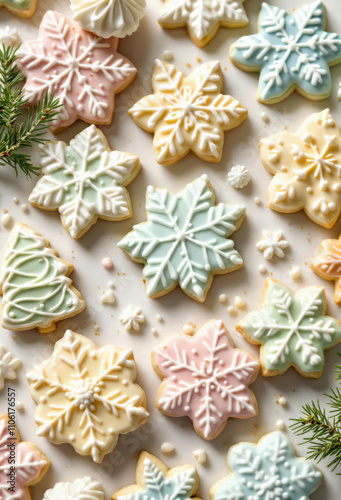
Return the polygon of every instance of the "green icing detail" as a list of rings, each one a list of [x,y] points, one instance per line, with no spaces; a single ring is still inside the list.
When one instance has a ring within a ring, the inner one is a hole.
[[[2,5],[9,6],[15,8],[19,10],[26,10],[31,8],[32,0],[2,0],[1,3]]]

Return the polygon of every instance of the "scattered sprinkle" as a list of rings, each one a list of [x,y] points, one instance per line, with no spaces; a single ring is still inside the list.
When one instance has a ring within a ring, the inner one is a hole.
[[[13,223],[13,219],[11,215],[8,213],[6,213],[1,216],[1,222],[3,226],[7,228],[11,227]]]
[[[302,274],[301,269],[299,266],[294,266],[290,271],[290,277],[293,279],[297,279],[301,278]]]
[[[235,306],[231,306],[227,308],[228,313],[232,316],[234,316],[238,315],[239,311],[238,310]]]
[[[220,294],[219,297],[219,302],[223,304],[227,302],[227,298],[226,294]]]
[[[262,264],[258,266],[258,271],[263,274],[267,272],[265,271],[267,271],[265,266]]]
[[[163,317],[159,314],[156,315],[156,320],[161,323],[164,321]]]
[[[108,270],[111,270],[113,267],[113,262],[111,258],[107,257],[104,257],[101,262],[103,267]]]
[[[13,197],[13,200],[15,204],[19,204],[19,199],[17,197]]]
[[[184,332],[184,333],[189,334],[195,333],[194,332],[194,328],[192,324],[189,323],[187,324],[182,327]]]
[[[167,61],[172,61],[174,59],[174,55],[173,51],[167,50],[163,52],[163,59]]]
[[[262,201],[260,197],[255,197],[254,200],[255,204],[259,206],[263,205],[262,204]]]
[[[5,45],[6,48],[10,45],[14,45],[18,43],[19,39],[18,33],[16,29],[9,26],[5,26],[7,27],[0,29],[0,43]]]
[[[155,337],[158,337],[159,335],[158,331],[154,328],[153,329],[152,327],[151,332]]]
[[[266,112],[262,112],[260,115],[261,119],[266,123],[269,123],[270,121],[268,114]]]
[[[145,319],[142,313],[141,308],[129,305],[129,306],[125,308],[119,318],[122,323],[127,331],[131,330],[138,331],[140,330],[140,323],[144,323]]]
[[[237,165],[232,167],[230,171],[228,173],[228,180],[231,186],[237,189],[240,189],[248,185],[251,179],[250,173],[246,167],[242,165]]]
[[[168,442],[163,442],[160,448],[162,453],[167,454],[174,452],[175,448],[172,444]]]
[[[246,303],[245,300],[238,296],[235,296],[234,301],[234,306],[240,309],[242,309],[246,307]]]
[[[24,213],[28,213],[29,210],[27,205],[26,204],[22,204],[21,207],[21,208]]]
[[[200,465],[204,465],[207,461],[207,455],[205,450],[203,449],[199,449],[192,452],[197,461]]]
[[[108,283],[109,288],[113,289],[115,287],[114,282],[110,281]]]
[[[24,410],[24,406],[23,403],[19,400],[17,400],[16,405],[15,407],[17,408],[15,409],[21,412],[25,411]]]
[[[285,430],[286,426],[284,421],[282,420],[277,420],[276,425],[279,430]]]
[[[107,290],[109,291],[106,291],[102,294],[101,299],[100,299],[103,304],[113,304],[116,302],[116,298],[112,290]]]
[[[278,404],[282,406],[285,406],[287,404],[287,400],[286,398],[282,396],[282,398],[281,396],[278,400]]]

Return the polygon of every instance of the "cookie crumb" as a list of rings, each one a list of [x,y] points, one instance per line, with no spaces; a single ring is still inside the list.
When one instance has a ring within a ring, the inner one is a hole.
[[[167,454],[174,452],[175,448],[170,442],[166,442],[162,443],[160,448],[162,453]]]
[[[183,330],[185,334],[190,334],[194,333],[194,328],[192,324],[188,323],[182,327]]]
[[[193,454],[196,459],[196,461],[199,463],[197,464],[204,465],[207,461],[207,455],[205,450],[203,449],[200,449],[193,451]]]
[[[113,304],[116,302],[116,298],[112,290],[107,290],[109,291],[105,291],[101,297],[100,301],[101,299],[102,304]]]

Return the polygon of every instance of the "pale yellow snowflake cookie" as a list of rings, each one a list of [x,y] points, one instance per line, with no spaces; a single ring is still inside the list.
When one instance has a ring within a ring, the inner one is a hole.
[[[339,216],[341,208],[341,129],[331,115],[329,109],[309,116],[295,134],[287,131],[260,140],[260,151],[262,163],[268,171],[274,175],[268,189],[268,203],[270,208],[279,212],[288,213],[296,212],[303,209],[308,217],[316,223],[327,228],[331,228]]]
[[[224,141],[224,132],[237,127],[247,116],[247,111],[237,100],[230,96],[222,94],[223,88],[222,74],[219,62],[215,61],[203,64],[198,67],[187,77],[173,65],[156,59],[152,79],[152,88],[154,93],[139,100],[129,111],[134,121],[143,129],[154,134],[154,148],[156,160],[162,165],[169,165],[178,161],[191,151],[203,160],[216,163],[221,160]]]
[[[67,329],[63,338],[56,343],[52,356],[27,374],[32,398],[38,405],[35,414],[35,420],[38,425],[37,435],[46,437],[55,444],[70,443],[79,455],[90,455],[95,462],[101,462],[104,456],[115,448],[119,435],[134,431],[145,422],[148,416],[145,395],[141,387],[136,384],[136,366],[131,349],[123,350],[111,345],[100,348],[88,338]]]

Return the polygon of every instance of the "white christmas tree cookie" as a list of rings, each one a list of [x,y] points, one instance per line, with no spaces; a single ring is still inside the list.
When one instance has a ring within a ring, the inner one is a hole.
[[[148,221],[134,226],[132,231],[125,236],[118,244],[133,260],[145,264],[143,274],[146,284],[147,296],[154,298],[164,295],[178,286],[189,296],[203,303],[215,274],[222,274],[234,271],[243,266],[243,260],[238,251],[234,249],[234,242],[227,238],[239,228],[244,219],[246,208],[241,205],[228,205],[221,203],[216,205],[213,190],[207,176],[203,176],[188,184],[180,193],[174,194],[165,189],[159,189],[149,186],[147,190],[146,208],[148,213]]]
[[[74,269],[73,265],[64,259],[59,258],[58,254],[44,237],[34,230],[23,223],[17,223],[10,234],[4,256],[0,279],[0,292],[3,296],[1,304],[1,326],[13,331],[28,330],[37,327],[40,333],[47,333],[53,331],[56,327],[55,322],[71,317],[85,309],[85,303],[80,293],[72,284],[72,280],[68,277]]]
[[[186,26],[190,37],[195,44],[199,47],[205,46],[216,34],[220,26],[231,28],[237,28],[242,27],[248,24],[248,19],[243,6],[244,0],[165,0],[165,4],[163,9],[159,18],[160,25],[164,28],[177,28]]]
[[[0,0],[0,7],[6,7],[9,11],[18,16],[23,17],[31,17],[34,13],[36,9],[37,3],[38,0]]]
[[[56,483],[54,487],[46,491],[42,500],[104,500],[104,493],[101,484],[97,481],[87,476],[83,477],[71,482],[62,482]]]
[[[260,360],[263,376],[273,376],[285,373],[290,367],[294,367],[302,376],[316,378],[321,377],[324,367],[325,359],[324,350],[328,349],[341,342],[341,323],[336,319],[326,315],[327,303],[323,287],[312,286],[301,289],[295,293],[278,281],[269,278],[265,282],[263,293],[261,308],[251,312],[236,325],[236,329],[251,343],[261,345],[260,354]]]
[[[7,413],[0,416],[0,500],[31,500],[30,487],[40,482],[46,473],[50,465],[50,461],[39,449],[36,445],[28,442],[21,442],[19,433],[12,418],[11,419]],[[8,401],[10,405],[13,397],[9,396]],[[10,458],[15,461],[10,463]]]
[[[178,417],[183,416],[190,416],[196,431],[205,439],[212,440],[223,430],[229,418],[233,417],[243,419],[255,416],[258,410],[256,399],[248,386],[256,379],[260,367],[258,362],[248,353],[234,347],[229,334],[222,322],[213,320],[205,325],[192,336],[183,334],[170,337],[152,350],[152,363],[155,371],[163,380],[158,392],[157,408],[167,415]]]
[[[153,500],[159,499],[180,500],[201,500],[194,496],[198,485],[198,475],[195,467],[191,465],[183,465],[168,469],[159,459],[144,450],[139,456],[136,471],[136,480],[137,484],[125,487],[115,493],[111,498],[113,500]]]
[[[90,455],[95,462],[100,463],[105,455],[111,452],[116,446],[119,435],[129,433],[142,425],[148,416],[144,391],[135,383],[136,375],[136,366],[131,349],[124,350],[111,345],[100,348],[91,340],[68,329],[63,338],[56,343],[52,356],[35,367],[27,375],[31,395],[37,406],[34,419],[38,425],[37,435],[46,437],[55,444],[70,443],[79,455]]]
[[[285,213],[292,213],[303,209],[307,216],[316,223],[327,228],[331,228],[339,216],[341,209],[341,129],[331,115],[329,109],[309,116],[303,123],[296,133],[284,131],[272,136],[260,140],[260,150],[261,160],[264,166],[274,177],[270,183],[268,191],[268,204],[271,209]]]
[[[223,88],[222,74],[219,62],[215,61],[203,64],[198,67],[187,77],[173,65],[156,59],[152,79],[152,88],[154,93],[139,100],[129,111],[135,123],[148,132],[154,133],[154,148],[156,160],[162,165],[169,165],[178,161],[191,151],[203,160],[216,163],[221,160],[224,140],[224,132],[233,129],[243,122],[247,116],[247,111],[237,100],[230,96],[222,94]]]
[[[48,142],[40,146],[40,160],[43,176],[38,181],[29,198],[32,205],[47,210],[59,210],[63,225],[72,237],[76,239],[80,238],[99,218],[111,221],[118,221],[131,217],[131,203],[128,191],[125,187],[134,179],[140,168],[140,162],[138,157],[130,154],[111,150],[103,133],[92,124],[71,140],[69,146],[63,141]]]
[[[323,479],[323,475],[313,463],[303,458],[298,458],[288,438],[282,433],[277,431],[265,435],[257,444],[245,442],[240,443],[231,447],[228,454],[227,461],[229,476],[221,480],[210,489],[210,500],[309,500],[311,495],[320,485]]]
[[[74,14],[74,20],[78,22],[83,29],[93,32],[104,38],[108,38],[113,37],[122,38],[135,32],[139,26],[141,19],[144,17],[146,4],[146,0],[71,0],[71,8]]]

